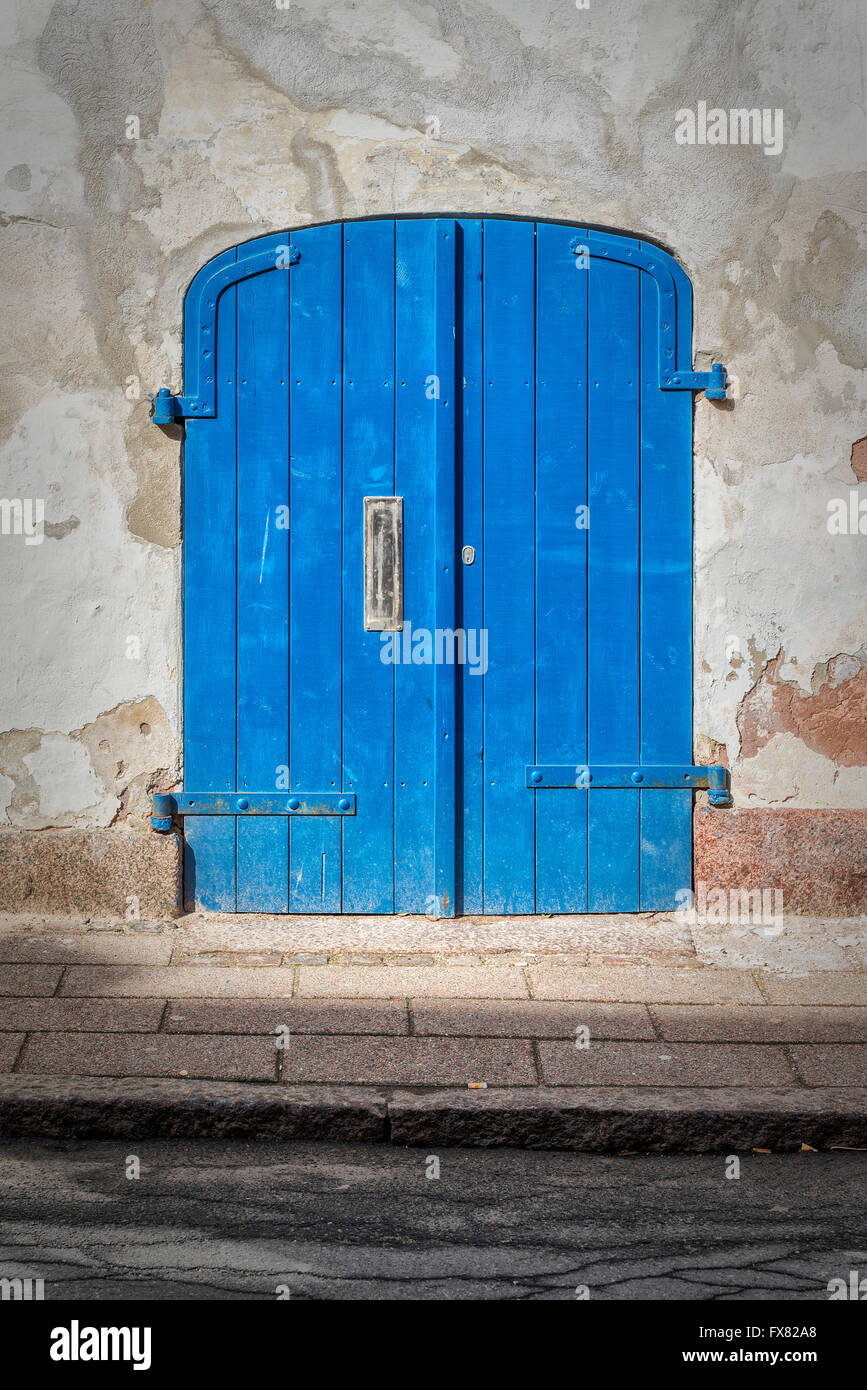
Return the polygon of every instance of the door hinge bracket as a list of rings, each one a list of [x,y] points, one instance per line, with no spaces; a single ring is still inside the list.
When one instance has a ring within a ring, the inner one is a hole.
[[[726,371],[722,364],[715,362],[709,372],[681,371],[663,371],[659,387],[664,390],[683,390],[704,391],[706,398],[716,400],[726,399]]]
[[[356,796],[348,793],[248,793],[242,792],[222,793],[154,792],[153,797],[153,813],[150,819],[152,828],[163,833],[171,829],[173,817],[194,816],[301,816],[350,816],[356,814]]]
[[[716,807],[727,807],[732,805],[729,770],[721,765],[688,766],[678,765],[537,765],[526,766],[525,786],[531,790],[557,789],[665,789],[708,789],[710,804]]]
[[[197,397],[172,394],[167,387],[163,387],[149,397],[153,404],[152,422],[158,425],[168,425],[187,418],[208,418],[215,414],[213,403],[208,404]]]

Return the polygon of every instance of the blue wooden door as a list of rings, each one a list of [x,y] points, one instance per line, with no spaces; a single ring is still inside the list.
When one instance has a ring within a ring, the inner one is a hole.
[[[688,281],[671,257],[646,243],[567,225],[500,219],[407,218],[331,224],[249,242],[206,265],[187,292],[185,326],[185,789],[221,802],[224,814],[185,815],[187,904],[221,911],[434,914],[629,911],[670,908],[691,880],[691,793],[670,771],[691,763],[691,301]],[[402,499],[402,615],[397,631],[370,630],[365,603],[365,499]]]

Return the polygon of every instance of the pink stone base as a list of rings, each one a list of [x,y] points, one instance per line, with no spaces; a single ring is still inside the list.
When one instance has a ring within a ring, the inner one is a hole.
[[[785,913],[846,917],[867,913],[867,810],[734,809],[717,811],[701,805],[695,809],[694,882],[725,889],[782,888]],[[138,915],[143,919],[176,917],[181,912],[181,851],[178,835],[128,831],[55,829],[39,831],[0,830],[0,911],[13,913],[78,914],[126,917],[132,896],[138,899]]]
[[[0,911],[12,913],[43,913],[47,915],[78,915],[149,919],[176,917],[181,911],[181,856],[178,835],[103,829],[90,830],[56,829],[29,831],[0,829]]]
[[[867,809],[833,810],[750,808],[719,810],[697,805],[694,818],[694,874],[696,884],[703,881],[715,888],[780,888],[783,892],[784,913],[853,916],[867,912]]]

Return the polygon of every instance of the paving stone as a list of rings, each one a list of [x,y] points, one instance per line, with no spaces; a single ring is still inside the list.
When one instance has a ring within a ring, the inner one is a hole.
[[[273,1033],[278,1026],[288,1026],[291,1033],[338,1034],[408,1034],[407,1008],[402,1001],[378,1000],[360,1002],[294,998],[272,1002],[260,1000],[186,1000],[173,1003],[167,1015],[166,1031],[172,1033],[216,1033],[259,1034]]]
[[[832,939],[827,923],[822,923],[807,933],[797,918],[788,918],[784,932],[769,937],[763,928],[733,928],[726,930],[701,926],[694,927],[697,957],[702,963],[716,967],[779,970],[791,975],[830,971],[852,971],[859,967],[859,941],[850,934],[851,945],[842,944],[848,934],[837,932],[838,940]]]
[[[646,1008],[638,1004],[588,1004],[582,1001],[566,1002],[524,1000],[512,1001],[464,1001],[419,999],[411,1001],[415,1032],[419,1035],[453,1035],[537,1038],[574,1038],[576,1028],[582,1025],[588,1027],[591,1038],[602,1037],[652,1039],[655,1033]]]
[[[587,965],[595,968],[624,967],[656,967],[660,965],[677,966],[694,966],[696,962],[695,952],[681,949],[668,952],[656,951],[649,953],[631,953],[627,956],[614,956],[593,952],[588,953],[583,960],[576,960],[575,964]]]
[[[296,953],[291,955],[287,955],[284,960],[284,964],[291,966],[296,965],[327,965],[329,958],[327,954],[304,953]]]
[[[576,1048],[573,1043],[542,1042],[538,1045],[544,1083],[553,1085],[704,1086],[792,1085],[795,1079],[783,1049],[771,1046],[749,1045],[624,1042],[601,1041],[585,1050]]]
[[[10,1072],[24,1040],[24,1033],[2,1033],[0,1037],[0,1072]]]
[[[63,967],[58,965],[26,964],[0,964],[0,996],[35,997],[52,996],[63,973]]]
[[[24,1073],[48,1073],[53,1075],[171,1077],[274,1081],[276,1072],[276,1046],[273,1038],[249,1038],[203,1035],[188,1037],[148,1034],[125,1036],[112,1033],[94,1034],[79,1033],[68,1036],[57,1034],[34,1034],[28,1040],[20,1067]]]
[[[697,968],[613,966],[607,969],[589,966],[566,970],[544,964],[531,967],[529,971],[534,997],[538,999],[579,999],[626,1002],[712,1003],[717,1002],[764,1003],[763,997],[749,974],[744,971]]]
[[[793,1046],[790,1050],[794,1063],[807,1085],[837,1087],[864,1086],[867,1081],[867,1046],[863,1045],[841,1045]]]
[[[529,996],[522,971],[516,967],[478,967],[457,965],[446,967],[386,967],[370,965],[359,968],[338,966],[316,967],[301,967],[299,974],[299,995],[311,997],[356,998],[436,997],[443,998],[521,998]]]
[[[245,952],[236,951],[232,952],[223,951],[192,952],[185,950],[177,950],[173,963],[179,966],[205,966],[226,968],[237,967],[241,968],[279,966],[283,958],[283,953],[279,951]]]
[[[287,998],[292,994],[294,970],[283,967],[223,967],[205,966],[147,967],[73,966],[69,968],[60,994],[72,996],[116,997],[262,997]]]
[[[529,1043],[513,1040],[495,1042],[472,1039],[378,1038],[356,1036],[352,1038],[316,1037],[292,1038],[283,1056],[283,1080],[293,1083],[313,1082],[365,1084],[446,1085],[486,1082],[490,1085],[536,1085],[536,1076],[532,1048]]]
[[[156,1031],[159,1027],[165,1004],[163,999],[126,1001],[122,1000],[71,999],[57,997],[48,999],[7,999],[0,1003],[0,1029],[19,1028],[29,1031],[143,1032]]]
[[[771,972],[761,972],[759,977],[768,1002],[782,1004],[829,1005],[867,1005],[867,974],[850,973],[839,971],[830,971],[795,977],[788,977]]]
[[[172,947],[171,938],[162,936],[150,938],[144,935],[131,936],[108,932],[59,935],[48,932],[33,937],[17,937],[0,934],[0,962],[51,962],[55,963],[167,965],[171,959]]]
[[[760,1008],[717,1005],[676,1005],[658,1004],[652,1006],[652,1012],[664,1038],[677,1041],[792,1042],[814,1043],[833,1042],[853,1043],[867,1041],[867,1008],[778,1006],[770,1005]]]

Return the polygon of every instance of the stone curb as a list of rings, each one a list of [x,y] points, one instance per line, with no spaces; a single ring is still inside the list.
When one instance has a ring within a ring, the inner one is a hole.
[[[390,1138],[392,1143],[558,1148],[598,1152],[697,1152],[747,1150],[755,1147],[798,1151],[803,1142],[820,1149],[836,1144],[855,1147],[867,1146],[867,1088],[770,1089],[752,1088],[600,1087],[564,1088],[538,1087],[526,1092],[502,1089],[474,1094],[442,1090],[433,1095],[393,1093],[389,1101]]]
[[[18,1074],[0,1078],[0,1139],[27,1137],[92,1139],[225,1138],[383,1142],[413,1146],[506,1146],[608,1152],[726,1152],[756,1148],[797,1151],[803,1142],[820,1149],[832,1146],[867,1147],[867,1088],[768,1089],[635,1087],[495,1089],[478,1092],[444,1088],[408,1090],[393,1088],[259,1085],[162,1079],[37,1078]]]
[[[0,1139],[25,1137],[104,1138],[239,1138],[385,1142],[388,1132],[385,1096],[370,1088],[308,1087],[163,1079],[42,1078],[13,1075],[0,1078]]]

